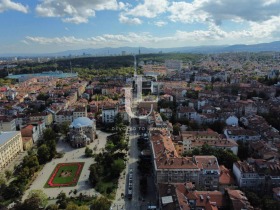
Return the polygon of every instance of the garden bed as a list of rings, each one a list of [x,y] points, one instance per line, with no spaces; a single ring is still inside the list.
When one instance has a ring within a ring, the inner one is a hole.
[[[44,187],[47,188],[66,187],[71,187],[76,186],[80,176],[82,170],[84,165],[84,162],[74,162],[72,163],[63,163],[57,164],[50,177]]]

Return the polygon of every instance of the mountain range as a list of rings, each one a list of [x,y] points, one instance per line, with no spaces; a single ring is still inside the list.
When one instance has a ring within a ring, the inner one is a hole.
[[[262,52],[269,51],[280,52],[280,41],[275,41],[275,42],[255,44],[249,45],[242,44],[236,45],[228,45],[206,46],[185,47],[171,48],[159,48],[131,47],[127,47],[109,48],[111,47],[95,49],[92,48],[76,50],[71,50],[54,53],[36,54],[0,54],[1,57],[24,56],[47,56],[52,57],[57,56],[61,57],[62,56],[80,56],[85,55],[85,56],[89,55],[94,56],[105,56],[127,54],[125,55],[134,54],[138,54],[140,49],[140,54],[159,53],[214,53],[237,52]]]

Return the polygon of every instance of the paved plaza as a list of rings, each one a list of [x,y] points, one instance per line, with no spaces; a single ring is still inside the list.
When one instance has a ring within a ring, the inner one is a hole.
[[[45,194],[52,199],[56,199],[57,195],[62,191],[66,193],[67,196],[76,196],[72,193],[75,189],[78,191],[76,195],[78,196],[81,193],[90,196],[98,195],[99,193],[94,190],[90,185],[88,181],[90,171],[89,170],[90,165],[94,162],[94,158],[85,158],[85,147],[81,148],[73,148],[67,143],[62,140],[60,140],[57,145],[57,152],[63,152],[65,153],[63,157],[64,158],[54,159],[50,162],[46,164],[40,173],[30,187],[24,194],[23,199],[25,199],[28,194],[30,190],[42,189]],[[84,162],[84,166],[82,171],[78,182],[76,186],[72,187],[45,188],[44,187],[50,176],[52,172],[58,163],[66,163],[69,162]],[[95,148],[94,153],[99,153],[105,147],[106,141],[106,137],[111,134],[97,131],[98,139],[95,139],[93,143],[88,146],[91,150]]]

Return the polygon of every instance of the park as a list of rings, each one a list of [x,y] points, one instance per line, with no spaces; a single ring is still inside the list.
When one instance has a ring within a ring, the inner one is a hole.
[[[75,162],[73,163],[63,163],[57,164],[48,181],[45,185],[45,187],[67,187],[76,186],[80,176],[81,172],[83,168],[84,164],[83,162]]]

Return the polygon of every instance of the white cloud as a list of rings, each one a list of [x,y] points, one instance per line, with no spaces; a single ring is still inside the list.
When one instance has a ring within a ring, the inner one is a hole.
[[[202,10],[200,10],[201,5],[203,1],[201,0],[195,0],[195,1],[191,3],[183,2],[172,2],[172,3],[168,10],[170,14],[169,17],[170,20],[174,22],[192,23],[195,22],[202,22],[207,21],[207,20],[209,17],[209,15],[205,12]]]
[[[55,37],[51,38],[45,37],[39,37],[29,36],[25,38],[25,41],[31,44],[37,44],[53,46],[58,45],[62,47],[67,46],[71,46],[72,48],[91,47],[95,48],[98,47],[106,47],[134,46],[157,47],[172,47],[189,46],[227,44],[252,43],[257,43],[267,41],[274,41],[279,39],[280,17],[276,17],[272,19],[261,23],[250,22],[246,30],[242,30],[224,31],[221,27],[213,23],[209,23],[209,27],[204,30],[185,31],[181,30],[175,31],[175,33],[169,36],[154,36],[151,34],[146,32],[141,33],[115,34],[106,34],[82,39],[73,36],[65,37]]]
[[[119,19],[120,22],[124,24],[138,25],[143,23],[142,22],[139,18],[137,18],[127,17],[122,14],[120,14]]]
[[[211,17],[214,20],[218,23],[220,23],[224,20],[232,20],[238,18],[240,18],[247,21],[251,21],[258,22],[267,20],[274,16],[280,16],[280,1],[276,1],[270,0],[268,4],[263,0],[252,0],[248,1],[240,0],[224,0],[220,1],[212,0],[195,0],[201,3],[199,9],[203,11],[208,13]]]
[[[280,0],[252,0],[248,1],[240,0],[195,0],[190,3],[184,1],[172,2],[168,10],[170,14],[169,17],[171,21],[176,22],[190,23],[197,22],[214,22],[219,25],[226,20],[238,22],[243,21],[262,22],[270,19],[275,16],[280,16]]]
[[[121,2],[118,4],[117,0],[96,0],[92,1],[84,0],[43,0],[44,1],[36,6],[36,11],[38,15],[45,17],[57,17],[61,18],[65,22],[69,22],[77,24],[83,23],[87,23],[89,18],[95,16],[96,11],[109,10],[113,10],[124,9],[130,5]]]
[[[153,18],[159,15],[160,14],[165,13],[169,5],[168,0],[144,0],[144,3],[141,3],[139,4],[135,7],[126,12],[126,15],[134,16],[139,17]]]
[[[8,10],[14,10],[25,13],[28,13],[28,6],[25,6],[20,3],[16,3],[10,0],[0,0],[0,13]]]
[[[167,24],[167,22],[161,21],[155,21],[154,24],[155,25],[159,27],[161,27]]]

